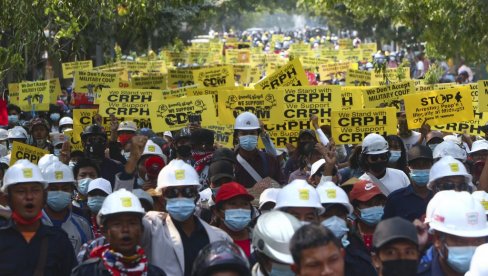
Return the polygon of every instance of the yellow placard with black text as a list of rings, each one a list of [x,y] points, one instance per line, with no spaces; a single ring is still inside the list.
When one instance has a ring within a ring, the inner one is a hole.
[[[223,66],[204,68],[193,70],[193,75],[194,81],[197,86],[210,87],[218,87],[235,86],[234,75],[234,70],[232,66],[228,65],[229,66]]]
[[[130,83],[132,88],[149,89],[166,89],[167,87],[167,79],[166,75],[152,75],[154,76],[149,76],[137,77],[133,76]]]
[[[37,164],[40,158],[44,156],[45,154],[49,154],[49,151],[33,146],[25,144],[20,142],[14,141],[12,147],[12,149],[10,157],[10,166],[11,166],[17,161],[22,159],[26,159],[35,164]]]
[[[283,66],[270,75],[261,80],[253,86],[255,89],[266,90],[271,90],[279,88],[277,87],[296,86],[301,86],[308,85],[308,79],[302,66],[299,59],[296,58]]]
[[[480,129],[488,123],[488,113],[484,112],[478,112],[474,109],[473,114],[474,119],[470,121],[458,122],[453,122],[443,125],[432,125],[430,129],[436,130],[453,133],[473,135],[476,136],[480,136],[484,137],[485,133]]]
[[[65,79],[74,77],[74,72],[77,71],[83,70],[84,71],[92,70],[93,69],[93,65],[92,60],[87,60],[83,61],[79,61],[64,63],[62,63],[62,72],[63,76]]]
[[[101,94],[101,98],[99,108],[100,115],[108,117],[113,114],[117,117],[146,118],[150,116],[148,104],[153,101],[159,101],[163,99],[160,90],[142,89],[104,89]]]
[[[8,84],[9,94],[9,102],[10,104],[19,105],[19,89],[20,91],[19,83],[10,83]]]
[[[478,81],[478,102],[479,100],[478,106],[478,110],[482,112],[487,112],[488,110],[488,80],[482,80]]]
[[[44,81],[28,82],[21,82],[19,85],[19,107],[24,111],[48,111],[50,102],[50,89],[49,80]]]
[[[397,110],[401,110],[401,103],[402,97],[406,95],[415,93],[415,89],[413,81],[407,81],[405,82],[394,83],[386,86],[366,87],[363,88],[363,101],[365,108],[375,108],[379,107],[392,106],[397,108]]]

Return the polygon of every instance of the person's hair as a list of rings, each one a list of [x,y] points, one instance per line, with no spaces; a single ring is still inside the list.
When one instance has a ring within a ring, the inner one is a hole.
[[[75,179],[76,179],[80,169],[83,168],[87,167],[91,167],[95,169],[98,177],[101,175],[100,170],[94,163],[87,159],[83,159],[85,158],[78,160],[78,161],[74,167],[73,170],[74,175]]]
[[[399,144],[400,148],[401,154],[400,158],[395,162],[395,168],[404,171],[408,176],[407,163],[407,153],[403,141],[399,136],[395,135],[387,135],[385,139],[388,143],[389,144],[394,141],[395,141]]]
[[[21,111],[20,107],[16,105],[13,104],[9,104],[7,107],[7,111],[10,112],[8,111],[15,110],[19,115],[20,118]]]
[[[331,242],[339,248],[342,248],[341,243],[338,238],[336,238],[332,231],[318,224],[309,224],[304,226],[303,226],[296,231],[292,237],[290,243],[290,251],[295,264],[298,266],[300,266],[301,257],[304,250],[318,247],[327,245]]]
[[[362,146],[358,145],[352,150],[352,152],[348,160],[349,162],[349,167],[352,169],[359,169],[360,167],[359,160],[362,150]]]
[[[200,144],[208,146],[213,146],[214,144],[214,138],[215,132],[211,130],[202,128],[198,129],[197,129],[192,132],[190,138],[190,142],[192,145],[196,145]]]

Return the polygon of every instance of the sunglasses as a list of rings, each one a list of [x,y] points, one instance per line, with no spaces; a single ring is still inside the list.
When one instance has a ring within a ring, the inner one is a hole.
[[[388,160],[389,158],[388,153],[383,153],[385,154],[376,154],[368,155],[368,157],[369,157],[371,161],[375,162],[379,160]]]
[[[197,196],[197,192],[195,188],[193,187],[186,187],[178,188],[170,187],[166,189],[163,194],[165,198],[176,198],[180,195],[186,198],[193,198]]]
[[[448,182],[444,182],[442,183],[437,183],[435,186],[435,187],[438,192],[441,191],[451,190],[458,191],[468,191],[468,184],[464,183],[456,183]]]

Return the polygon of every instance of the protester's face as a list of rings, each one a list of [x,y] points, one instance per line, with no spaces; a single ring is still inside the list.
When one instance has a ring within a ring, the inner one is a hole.
[[[253,135],[257,136],[258,134],[258,130],[256,129],[252,129],[254,130],[238,130],[237,132],[237,136],[239,137],[249,135]]]
[[[32,133],[31,133],[34,139],[43,139],[47,138],[48,134],[48,131],[45,126],[41,125],[37,125],[32,128]]]
[[[403,260],[411,260],[417,262],[419,258],[419,251],[417,245],[409,241],[405,240],[396,240],[385,245],[380,248],[377,254],[373,255],[373,262],[378,271],[382,274],[383,266],[384,262],[396,261]],[[396,269],[402,269],[401,267]],[[391,273],[392,271],[388,271]]]
[[[399,141],[393,140],[389,140],[391,141],[388,141],[389,146],[389,150],[396,151],[401,151],[401,145],[397,142]]]
[[[72,193],[74,188],[72,183],[52,183],[48,185],[47,189],[48,193],[50,191],[60,191],[70,193]]]
[[[334,243],[330,242],[326,245],[320,246],[313,248],[306,249],[302,251],[300,260],[300,264],[297,268],[296,275],[305,276],[326,275],[330,275],[339,276],[344,275],[344,263],[343,250],[335,245]]]
[[[45,199],[45,192],[42,185],[39,183],[24,183],[11,186],[8,188],[9,192],[9,204],[12,210],[17,212],[21,217],[27,220],[32,219],[38,215],[44,205]]]
[[[308,134],[300,136],[299,141],[301,143],[315,142],[315,140],[309,135]]]
[[[485,161],[488,156],[488,150],[481,150],[474,153],[470,154],[473,161],[473,162],[480,161]]]
[[[308,222],[317,222],[318,220],[317,210],[315,208],[311,207],[290,207],[288,208],[284,211],[292,215],[298,219],[298,220]]]
[[[242,196],[237,196],[239,197],[232,198],[223,202],[222,206],[222,210],[237,209],[243,209],[250,210],[251,208],[251,206],[249,200]]]
[[[136,214],[127,214],[123,214],[117,215],[107,220],[104,227],[104,233],[107,240],[113,250],[127,256],[133,255],[136,251],[136,248],[140,240],[142,231],[141,217]]]
[[[409,167],[412,171],[412,169],[419,170],[431,169],[433,162],[432,160],[424,159],[418,159],[411,162],[410,161]]]
[[[76,178],[78,180],[86,178],[96,179],[98,176],[96,169],[92,167],[83,167],[79,169],[78,174]]]
[[[326,207],[326,211],[321,215],[320,216],[320,221],[322,221],[331,217],[336,216],[345,220],[346,220],[348,212],[346,208],[343,206],[339,204],[334,204]]]
[[[458,236],[437,232],[435,232],[434,237],[434,246],[437,252],[441,253],[441,256],[444,256],[444,262],[448,256],[448,251],[447,247],[462,247],[473,246],[477,247],[487,242],[487,237],[470,237],[472,238]]]
[[[464,176],[448,176],[435,180],[435,184],[434,187],[436,192],[441,191],[448,190],[463,191],[467,191],[468,189],[468,183],[466,183],[466,180]]]

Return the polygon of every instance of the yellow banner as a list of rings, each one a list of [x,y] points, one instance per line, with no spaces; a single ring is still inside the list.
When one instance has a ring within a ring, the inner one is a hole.
[[[77,71],[83,70],[84,71],[88,71],[93,69],[93,64],[91,60],[88,60],[84,61],[78,61],[74,62],[62,63],[62,72],[63,76],[65,79],[74,77],[74,72]]]
[[[176,69],[169,69],[168,72],[168,88],[175,88],[193,85],[194,83],[193,73],[191,69],[183,69],[180,68]]]
[[[153,101],[158,101],[162,100],[162,96],[161,91],[157,90],[141,89],[104,89],[101,94],[99,109],[100,116],[108,117],[113,114],[117,117],[144,118],[150,117],[149,114],[149,103]]]
[[[104,88],[119,88],[119,79],[117,73],[106,72],[100,71],[76,71],[74,81],[74,92],[79,93],[86,93],[94,95],[100,92]]]
[[[50,79],[49,81],[50,99],[50,103],[56,103],[58,96],[61,95],[62,91],[61,92],[61,87],[59,79],[55,78],[57,79]]]
[[[236,82],[240,85],[244,85],[250,83],[251,77],[250,73],[251,69],[251,66],[247,64],[235,64],[233,65],[234,73],[234,77]]]
[[[323,81],[324,80],[329,80],[333,78],[337,78],[340,79],[342,78],[342,74],[347,72],[349,70],[350,64],[349,62],[338,62],[340,63],[336,63],[324,64],[320,65],[318,71],[320,75],[320,79]]]
[[[193,86],[188,86],[172,89],[165,90],[161,91],[163,99],[169,99],[185,97],[187,94],[187,90],[190,88],[196,87],[192,85]]]
[[[49,80],[44,81],[28,82],[21,82],[19,86],[19,104],[20,108],[24,111],[49,111],[50,93]]]
[[[8,84],[9,94],[9,102],[10,104],[19,105],[19,89],[20,91],[19,83],[10,83]]]
[[[211,125],[204,127],[211,130],[215,132],[214,138],[214,142],[220,146],[222,147],[233,148],[233,131],[234,133],[233,125]]]
[[[49,154],[49,151],[45,150],[39,148],[15,141],[13,143],[12,150],[10,158],[10,166],[11,166],[17,161],[21,159],[26,159],[35,164],[37,164],[40,158],[46,154]]]
[[[271,90],[275,89],[279,87],[294,86],[299,86],[308,85],[308,79],[302,66],[299,59],[294,59],[270,75],[260,81],[256,83],[254,87],[261,90]]]
[[[158,72],[162,74],[167,74],[167,68],[166,64],[164,60],[156,60],[152,61],[149,61],[146,68],[147,72]]]
[[[131,80],[131,84],[132,88],[149,89],[166,89],[167,87],[167,77],[164,75],[156,75],[154,76],[136,77],[132,77]]]
[[[435,90],[430,92],[418,93],[404,96],[405,105],[405,109],[408,125],[410,129],[419,128],[425,120],[430,125],[439,125],[457,122],[470,121],[474,119],[473,114],[473,104],[472,106],[470,91],[468,87],[457,87],[444,90]]]
[[[157,133],[169,130],[178,130],[184,127],[188,126],[190,116],[200,116],[203,128],[207,125],[217,125],[217,117],[215,111],[215,105],[212,96],[208,95],[209,96],[191,97],[174,99],[170,99],[162,101],[152,102],[149,104],[150,110],[150,116],[152,124],[152,129]]]
[[[478,82],[478,98],[479,102],[478,107],[479,111],[484,112],[488,111],[488,80],[481,80],[479,81]]]
[[[357,144],[361,143],[365,136],[371,133],[377,133],[381,135],[385,135],[396,134],[397,130],[396,108],[388,107],[386,108],[376,108],[359,110],[339,111],[332,111],[331,126],[332,136],[336,144]]]
[[[205,68],[193,70],[193,77],[194,81],[197,86],[212,87],[224,87],[235,86],[234,75],[234,70],[232,66],[228,65],[226,66],[222,66]]]
[[[227,64],[231,64],[250,63],[251,61],[251,53],[250,49],[227,49],[225,52],[225,60]]]
[[[476,136],[480,136],[484,137],[485,135],[481,128],[481,127],[485,126],[488,122],[488,113],[484,112],[480,112],[474,111],[473,114],[474,120],[462,122],[454,122],[444,125],[437,125],[431,126],[431,129],[436,130],[453,133],[463,134],[467,134]]]
[[[375,70],[371,71],[371,86],[380,86],[387,85],[387,80],[388,80],[390,84],[410,80],[410,69],[407,67],[402,67],[398,68],[388,68],[384,73],[380,71],[376,72]],[[384,78],[386,77],[387,79]]]
[[[345,80],[346,80],[346,85],[357,86],[370,86],[371,82],[371,72],[363,70],[356,70],[348,69]]]
[[[363,103],[366,108],[372,108],[389,106],[393,106],[397,108],[397,110],[401,110],[401,103],[400,101],[404,95],[413,94],[415,93],[415,89],[413,81],[408,81],[404,82],[396,83],[386,86],[368,87],[363,88]]]

